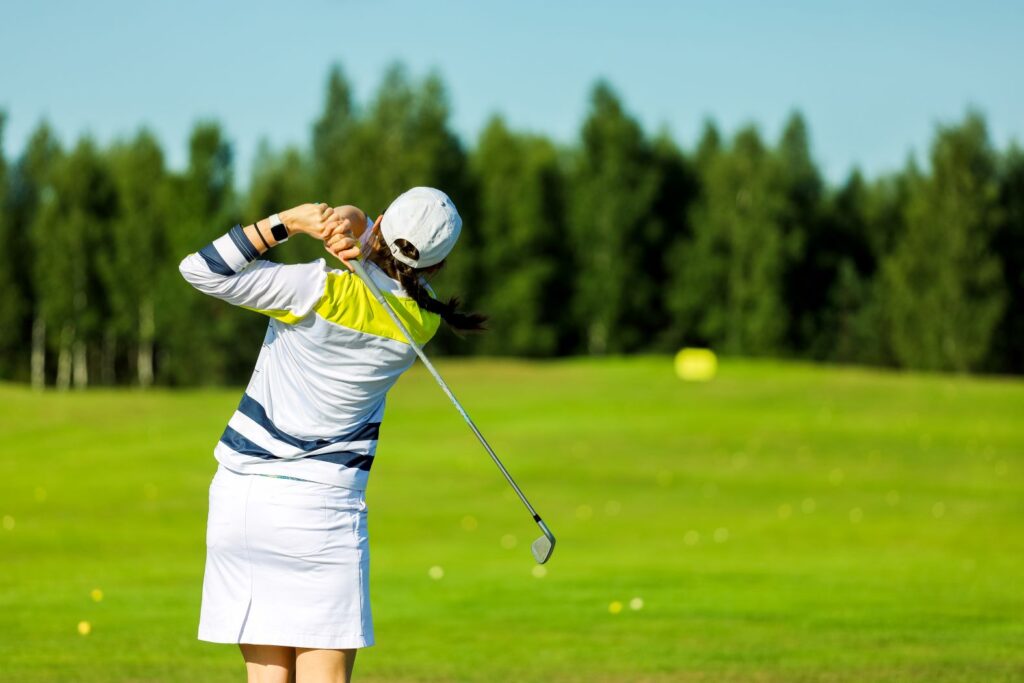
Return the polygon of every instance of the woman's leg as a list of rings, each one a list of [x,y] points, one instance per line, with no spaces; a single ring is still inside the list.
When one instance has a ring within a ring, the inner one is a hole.
[[[340,650],[336,649],[319,649],[295,648],[296,654],[296,683],[349,683],[357,650],[353,649]]]
[[[245,660],[248,676],[248,683],[290,683],[294,681],[296,656],[294,647],[268,645],[240,644],[240,649]]]

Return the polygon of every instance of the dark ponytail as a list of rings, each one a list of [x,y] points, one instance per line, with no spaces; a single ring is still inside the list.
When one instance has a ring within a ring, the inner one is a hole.
[[[456,333],[477,332],[485,330],[486,316],[479,313],[459,311],[460,302],[457,297],[450,297],[446,303],[433,298],[420,279],[422,275],[437,272],[444,262],[422,269],[416,269],[394,258],[378,232],[373,236],[368,258],[394,279],[398,280],[402,287],[417,304],[420,308],[439,315],[446,324]],[[420,254],[415,246],[405,240],[399,239],[396,244],[403,254],[416,260]]]

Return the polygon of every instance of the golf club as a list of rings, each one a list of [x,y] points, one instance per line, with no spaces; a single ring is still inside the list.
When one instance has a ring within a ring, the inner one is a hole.
[[[410,344],[418,356],[453,404],[533,517],[543,534],[531,544],[531,551],[536,561],[542,565],[551,557],[555,543],[555,538],[543,520],[530,503],[505,467],[448,386],[387,301],[384,295],[363,267],[363,255],[357,259],[350,261],[356,273],[383,307]]]

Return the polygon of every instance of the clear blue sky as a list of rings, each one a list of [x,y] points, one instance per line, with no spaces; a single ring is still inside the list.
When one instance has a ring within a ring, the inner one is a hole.
[[[515,2],[303,0],[288,2],[176,1],[6,2],[0,10],[0,105],[9,115],[4,145],[8,158],[20,153],[32,128],[45,115],[68,144],[86,130],[105,142],[146,125],[160,136],[172,167],[184,165],[188,134],[195,121],[208,116],[221,121],[234,143],[244,186],[257,142],[265,136],[273,145],[308,144],[311,123],[321,108],[327,70],[334,61],[342,64],[362,103],[373,94],[387,65],[402,60],[416,78],[435,68],[448,84],[455,131],[470,145],[491,113],[501,112],[515,128],[542,132],[564,143],[576,139],[594,80],[606,77],[649,132],[665,125],[684,147],[692,148],[704,117],[714,117],[727,133],[751,120],[773,139],[789,111],[799,108],[808,119],[816,158],[831,180],[841,179],[854,164],[871,174],[899,168],[912,150],[922,159],[936,124],[958,120],[972,104],[986,115],[993,140],[1000,146],[1024,136],[1024,1],[918,2],[600,2],[519,0]]]

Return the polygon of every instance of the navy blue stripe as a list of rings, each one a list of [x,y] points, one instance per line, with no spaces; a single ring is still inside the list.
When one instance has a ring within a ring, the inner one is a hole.
[[[245,235],[244,230],[239,223],[229,230],[228,234],[236,246],[245,258],[250,262],[257,259],[260,254]]]
[[[229,426],[225,429],[220,441],[236,452],[241,454],[260,458],[266,460],[282,460],[286,459],[274,455],[245,437]],[[373,461],[373,456],[345,451],[312,455],[305,457],[365,471],[369,471]]]
[[[204,247],[198,252],[213,272],[221,275],[228,276],[235,275],[234,271],[230,268],[217,251],[213,244],[211,243]]]
[[[306,451],[315,450],[332,444],[351,441],[375,440],[379,438],[380,422],[373,422],[364,424],[350,432],[335,437],[317,439],[312,441],[300,439],[281,430],[270,420],[263,406],[247,394],[243,394],[238,410],[265,429],[269,434],[278,440]]]
[[[221,436],[220,441],[235,451],[242,454],[254,456],[267,459],[277,458],[268,451],[245,437],[229,426],[227,426]]]
[[[369,455],[359,454],[348,452],[339,452],[308,456],[307,458],[320,460],[347,467],[367,471],[371,468],[374,457]]]

